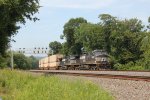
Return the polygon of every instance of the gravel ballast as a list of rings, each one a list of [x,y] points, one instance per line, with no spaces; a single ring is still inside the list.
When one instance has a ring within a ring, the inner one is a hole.
[[[116,99],[117,100],[150,100],[150,82],[140,81],[123,80],[115,79],[98,78],[86,77],[73,76],[57,75],[58,76],[62,78],[71,80],[78,79],[85,80],[89,80],[95,83],[96,84],[97,84],[104,89],[114,96]]]
[[[51,73],[74,73],[89,74],[100,74],[98,75],[104,74],[115,75],[119,75],[134,76],[143,76],[150,77],[150,72],[145,72],[131,71],[90,71],[76,70],[32,70],[30,71],[35,71],[36,73],[36,71],[40,72]]]

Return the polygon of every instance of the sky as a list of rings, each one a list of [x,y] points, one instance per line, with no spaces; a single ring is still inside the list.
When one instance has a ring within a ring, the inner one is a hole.
[[[36,22],[27,21],[26,25],[21,25],[21,28],[16,36],[13,39],[17,42],[11,43],[13,48],[15,49],[20,48],[25,48],[44,47],[48,47],[49,43],[53,41],[57,41],[61,42],[65,41],[60,39],[60,35],[63,34],[63,27],[65,23],[66,23],[72,18],[82,17],[86,19],[88,22],[97,23],[99,22],[98,16],[101,14],[109,14],[113,16],[117,17],[121,19],[128,18],[137,18],[143,21],[144,24],[147,24],[148,17],[150,16],[150,0],[40,0],[40,5],[43,6],[39,9],[39,13],[35,15],[35,16],[39,18],[40,20]]]

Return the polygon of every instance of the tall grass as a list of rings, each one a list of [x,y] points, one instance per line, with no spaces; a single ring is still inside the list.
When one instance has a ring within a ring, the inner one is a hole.
[[[111,100],[114,98],[108,94],[108,93],[101,89],[97,86],[92,83],[93,82],[87,81],[81,81],[79,80],[75,81],[63,80],[57,77],[51,76],[38,76],[32,75],[28,73],[16,71],[2,70],[0,70],[0,97],[4,98],[2,99],[5,100]]]

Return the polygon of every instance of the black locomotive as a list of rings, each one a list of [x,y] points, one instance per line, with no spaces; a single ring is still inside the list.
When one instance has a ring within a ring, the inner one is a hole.
[[[108,59],[108,55],[106,51],[102,50],[95,50],[90,53],[83,52],[82,55],[78,56],[79,55],[72,55],[68,57],[63,58],[61,61],[59,69],[64,70],[101,70],[110,69],[111,65],[110,67],[110,63]]]

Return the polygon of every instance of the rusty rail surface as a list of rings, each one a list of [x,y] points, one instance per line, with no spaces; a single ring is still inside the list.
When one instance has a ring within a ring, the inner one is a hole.
[[[56,71],[52,72],[54,71],[42,70],[30,70],[30,72],[42,73],[56,75],[63,75],[78,76],[91,77],[100,78],[104,78],[115,79],[128,80],[141,81],[145,81],[150,82],[150,76],[135,76],[131,75],[133,76],[127,75],[121,75],[117,74],[119,75],[108,74],[104,74],[90,73],[82,73],[79,71],[75,72],[71,72],[67,71],[69,72],[65,72],[57,71],[59,72]]]

